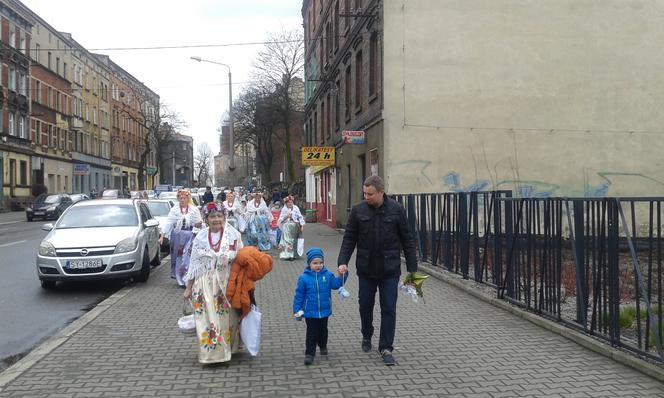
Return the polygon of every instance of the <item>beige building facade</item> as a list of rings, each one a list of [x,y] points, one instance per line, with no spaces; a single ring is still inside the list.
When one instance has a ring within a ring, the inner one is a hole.
[[[664,115],[661,111],[664,100],[664,57],[661,51],[664,36],[661,2],[643,0],[607,1],[443,0],[391,0],[383,2],[384,34],[384,93],[383,126],[384,174],[390,192],[395,193],[508,189],[520,196],[654,196],[664,194]]]

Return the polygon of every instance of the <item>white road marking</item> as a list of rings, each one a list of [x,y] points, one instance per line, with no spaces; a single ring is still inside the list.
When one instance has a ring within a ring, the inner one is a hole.
[[[26,242],[26,240],[20,240],[22,241],[10,242],[12,243],[1,244],[0,247],[1,248],[5,247],[22,243]]]
[[[23,221],[13,221],[11,222],[6,222],[0,223],[0,225],[13,224],[18,223]]]

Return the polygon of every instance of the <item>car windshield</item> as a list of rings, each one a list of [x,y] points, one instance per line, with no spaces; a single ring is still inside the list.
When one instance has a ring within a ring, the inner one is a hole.
[[[170,206],[168,203],[164,202],[147,202],[150,211],[153,216],[168,216],[170,210]]]
[[[62,217],[57,223],[56,228],[78,228],[109,227],[138,226],[138,220],[136,212],[132,205],[98,205],[94,206],[89,206],[71,207]]]
[[[48,195],[42,194],[35,199],[35,203],[39,204],[42,203],[54,204],[59,202],[59,195]]]

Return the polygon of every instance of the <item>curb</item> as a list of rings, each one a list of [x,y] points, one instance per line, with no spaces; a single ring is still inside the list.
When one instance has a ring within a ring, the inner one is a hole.
[[[664,383],[664,368],[648,362],[628,353],[601,342],[589,336],[512,305],[505,301],[495,298],[488,297],[477,290],[465,284],[459,279],[429,265],[420,263],[418,269],[476,298],[517,316],[536,325],[561,336],[585,348],[602,355]]]
[[[41,344],[31,351],[23,358],[0,374],[0,393],[4,390],[5,386],[25,372],[58,347],[70,339],[76,333],[87,325],[108,309],[133,291],[134,286],[125,286],[115,293],[97,305],[92,309],[65,327],[56,334]]]

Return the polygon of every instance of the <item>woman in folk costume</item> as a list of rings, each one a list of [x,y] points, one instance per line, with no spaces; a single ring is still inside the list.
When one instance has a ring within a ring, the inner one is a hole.
[[[270,224],[272,221],[272,215],[260,193],[256,193],[253,198],[247,203],[245,216],[247,221],[247,225],[246,236],[248,245],[257,246],[260,250],[265,251],[270,250],[271,247],[269,239]]]
[[[200,363],[206,364],[230,361],[232,353],[237,351],[239,344],[239,322],[238,311],[231,308],[231,302],[226,296],[231,266],[242,244],[240,233],[227,223],[223,209],[219,208],[210,208],[207,217],[208,227],[200,231],[193,241],[190,265],[187,273],[184,277],[186,284],[184,299],[192,299],[198,344],[198,359]]]
[[[193,238],[202,226],[203,221],[199,210],[192,202],[190,192],[183,190],[177,191],[178,204],[171,209],[159,239],[161,245],[165,236],[169,237],[170,243],[171,269],[171,278],[175,279],[180,287],[184,287],[184,283],[183,276],[186,274],[189,263],[189,259],[190,245]]]
[[[232,266],[228,282],[226,294],[232,308],[240,311],[240,320],[249,313],[252,304],[256,304],[254,295],[255,289],[255,282],[261,279],[272,270],[273,260],[271,256],[260,251],[255,246],[245,246],[239,251],[235,261]]]
[[[279,244],[281,248],[280,258],[289,260],[297,257],[297,239],[303,232],[305,221],[298,206],[294,204],[294,199],[291,195],[284,199],[285,205],[281,210],[278,223],[281,230],[281,239]]]
[[[244,233],[246,226],[246,221],[244,218],[244,211],[241,206],[240,201],[236,197],[235,193],[232,191],[227,193],[226,199],[223,203],[224,208],[227,215],[227,222],[230,224],[241,233]]]

